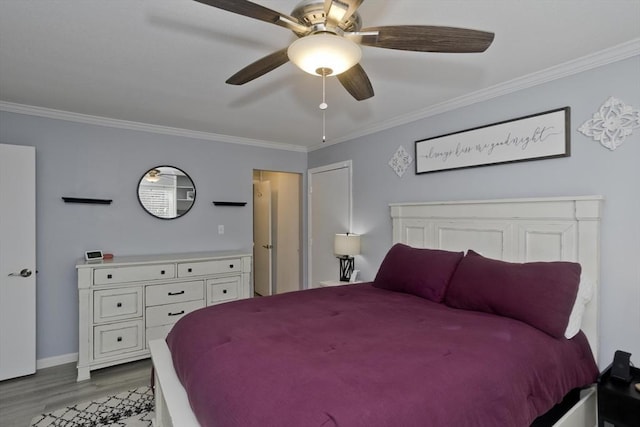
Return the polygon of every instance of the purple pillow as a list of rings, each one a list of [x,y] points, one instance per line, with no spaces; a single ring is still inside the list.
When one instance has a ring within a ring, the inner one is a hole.
[[[557,338],[563,338],[577,293],[580,280],[581,268],[580,264],[569,262],[547,262],[513,263],[486,258],[470,249],[458,266],[451,280],[444,302],[451,307],[486,312],[520,320]]]
[[[374,281],[373,286],[384,289],[412,294],[439,303],[443,300],[450,278],[464,254],[463,252],[453,252],[441,250],[423,249],[414,248],[403,244],[395,244],[389,251],[382,262]]]

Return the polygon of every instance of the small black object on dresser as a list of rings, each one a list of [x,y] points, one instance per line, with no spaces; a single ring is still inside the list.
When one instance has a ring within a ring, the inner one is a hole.
[[[629,366],[629,375],[622,379],[611,374],[615,367],[616,359],[598,378],[598,427],[604,427],[606,422],[613,424],[616,427],[636,427],[640,426],[640,392],[635,386],[640,380],[640,369]],[[627,356],[628,353],[620,352]]]

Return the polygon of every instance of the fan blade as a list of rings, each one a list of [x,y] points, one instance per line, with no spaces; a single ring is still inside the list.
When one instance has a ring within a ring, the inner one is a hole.
[[[343,86],[356,100],[361,101],[370,98],[374,96],[374,91],[370,81],[366,73],[360,64],[356,64],[356,65],[344,72],[336,76]]]
[[[208,5],[234,13],[252,18],[266,22],[272,23],[295,31],[304,33],[310,30],[306,26],[301,24],[296,18],[280,13],[247,0],[194,0],[200,3]]]
[[[325,0],[325,17],[326,15],[325,25],[331,27],[337,27],[342,22],[346,21],[354,14],[358,7],[362,4],[364,0]]]
[[[363,29],[358,33],[378,32],[377,35],[362,34],[359,42],[364,45],[392,49],[426,52],[462,53],[483,52],[490,46],[494,38],[494,33],[462,28],[438,26],[419,26],[408,25],[404,26],[389,26],[371,27]]]
[[[289,61],[287,53],[287,47],[258,60],[244,68],[229,78],[226,82],[227,84],[236,85],[242,85],[251,81],[275,69]]]

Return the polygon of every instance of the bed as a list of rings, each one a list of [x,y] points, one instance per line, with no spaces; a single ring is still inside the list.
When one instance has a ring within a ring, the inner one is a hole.
[[[570,394],[574,397],[561,417],[554,417],[554,426],[595,426],[595,391],[592,385],[597,375],[598,315],[599,222],[602,198],[584,197],[397,204],[390,205],[393,228],[393,243],[373,283],[316,289],[220,305],[195,312],[178,322],[166,340],[150,342],[155,374],[156,426],[408,426],[476,425],[527,426]],[[587,302],[572,339],[566,339],[568,311],[576,311],[574,300]],[[582,284],[588,276],[592,298],[582,298]],[[538,313],[542,311],[567,313],[564,319]],[[485,278],[486,286],[478,286],[477,277]],[[492,284],[505,282],[510,286],[498,288]]]

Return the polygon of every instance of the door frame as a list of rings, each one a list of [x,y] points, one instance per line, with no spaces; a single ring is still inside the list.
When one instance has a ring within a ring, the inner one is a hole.
[[[304,197],[304,181],[306,172],[266,169],[253,169],[252,180],[258,180],[269,179],[270,175],[274,178],[271,180],[272,192],[280,193],[278,200],[272,207],[272,225],[276,228],[276,232],[272,237],[272,274],[271,293],[276,294],[293,290],[300,290],[304,289],[304,250],[305,234],[304,213],[305,202]],[[282,246],[281,235],[282,237],[278,223],[280,215],[281,205],[280,201],[283,195],[293,195],[288,191],[293,191],[293,189],[283,190],[280,177],[283,175],[290,176],[295,176],[296,181],[295,190],[295,197],[298,208],[298,212],[296,218],[298,229],[296,233],[296,256],[287,257],[283,255],[286,251],[278,251],[278,246]],[[291,265],[293,262],[296,266],[295,279],[279,283],[280,273],[287,269],[286,265]],[[282,288],[282,283],[293,284],[295,281],[295,288]],[[273,208],[278,212],[273,214]],[[255,216],[251,220],[255,223]],[[255,285],[255,275],[253,281]],[[255,253],[255,246],[253,250]]]
[[[313,286],[312,279],[312,260],[313,256],[312,245],[312,201],[313,175],[319,173],[330,171],[332,170],[346,168],[348,173],[348,190],[349,194],[348,215],[348,222],[349,232],[351,232],[353,224],[352,220],[353,216],[353,169],[352,160],[347,160],[309,169],[307,170],[307,224],[308,228],[307,239],[307,290]]]

